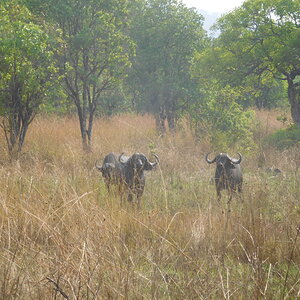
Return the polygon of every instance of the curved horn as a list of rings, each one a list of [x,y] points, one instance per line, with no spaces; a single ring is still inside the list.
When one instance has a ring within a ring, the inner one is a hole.
[[[242,160],[242,156],[238,151],[239,159],[235,159],[231,158],[232,163],[235,164],[240,164]]]
[[[216,161],[216,157],[212,160],[208,159],[208,155],[212,152],[210,152],[206,154],[205,158],[207,162],[207,163],[211,164],[215,162]]]
[[[119,160],[120,163],[122,163],[121,159],[124,155],[124,152],[122,152],[119,156],[118,160]]]
[[[156,164],[160,163],[160,161],[159,157],[155,154],[153,152],[153,156],[154,156],[156,160]]]
[[[102,166],[100,166],[97,164],[98,160],[96,160],[95,164],[95,168],[99,170],[100,171],[102,171]]]
[[[151,154],[155,157],[156,161],[152,163],[153,162],[150,162],[148,158],[146,158],[147,162],[147,164],[145,170],[151,170],[159,164],[159,160],[160,161],[158,156],[155,154]]]

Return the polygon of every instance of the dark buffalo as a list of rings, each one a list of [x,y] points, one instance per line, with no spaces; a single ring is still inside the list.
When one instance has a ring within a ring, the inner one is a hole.
[[[238,153],[240,159],[234,159],[229,156],[225,153],[221,153],[217,155],[214,159],[210,160],[208,157],[209,153],[205,156],[207,163],[211,164],[216,162],[215,181],[216,188],[218,201],[220,201],[221,197],[221,191],[226,189],[229,193],[229,199],[228,203],[231,201],[233,193],[237,190],[240,194],[242,191],[242,187],[243,179],[242,172],[240,164],[242,160],[242,154]]]
[[[156,162],[150,162],[144,154],[139,153],[135,153],[130,157],[126,157],[122,154],[119,158],[119,162],[121,165],[122,186],[121,203],[122,201],[123,192],[128,194],[128,201],[132,202],[134,194],[136,196],[137,200],[138,207],[140,207],[140,200],[144,191],[145,183],[145,176],[144,171],[148,171],[153,170],[154,167],[159,163],[159,159],[157,155],[154,155]]]
[[[95,167],[101,172],[107,187],[108,191],[110,192],[111,185],[119,185],[121,182],[121,165],[119,161],[119,154],[111,153],[109,153],[109,154],[105,156],[102,166],[97,165],[97,160],[95,163]]]

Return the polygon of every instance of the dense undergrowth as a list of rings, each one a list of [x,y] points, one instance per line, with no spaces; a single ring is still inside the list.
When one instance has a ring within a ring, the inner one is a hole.
[[[259,123],[254,132],[256,148],[244,154],[242,165],[244,172],[244,203],[234,197],[229,212],[226,203],[227,196],[224,192],[220,205],[216,202],[215,189],[211,179],[215,169],[204,161],[204,153],[215,149],[206,141],[195,141],[188,127],[183,126],[178,133],[160,138],[155,134],[155,122],[151,117],[125,115],[105,120],[96,120],[94,131],[93,153],[82,153],[78,127],[76,118],[40,117],[32,124],[23,153],[18,161],[8,163],[4,142],[1,142],[0,169],[0,294],[0,299],[234,299],[295,299],[300,297],[300,234],[299,230],[300,202],[299,168],[300,164],[299,150],[297,146],[284,151],[278,151],[262,142],[265,137],[281,126],[276,120],[275,113],[258,112]],[[130,153],[137,151],[150,155],[152,150],[160,156],[161,164],[155,171],[147,173],[147,182],[140,209],[128,204],[121,207],[118,196],[107,192],[102,178],[94,167],[95,159],[101,159],[110,151]],[[272,172],[272,167],[279,168],[283,172],[278,175]]]

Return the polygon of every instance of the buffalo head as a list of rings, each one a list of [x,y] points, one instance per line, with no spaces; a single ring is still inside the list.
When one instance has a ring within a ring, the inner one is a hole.
[[[216,162],[217,166],[224,168],[233,166],[237,164],[240,164],[242,160],[242,155],[239,153],[238,152],[239,158],[240,159],[235,159],[230,157],[227,153],[219,153],[214,159],[210,160],[208,157],[210,153],[208,153],[205,158],[208,163],[211,164]]]
[[[150,162],[144,154],[139,153],[135,153],[129,158],[126,157],[124,160],[123,155],[123,153],[122,153],[119,158],[119,162],[127,162],[134,170],[139,171],[149,171],[153,169],[159,162],[159,159],[157,155],[153,154],[156,160],[156,162]]]

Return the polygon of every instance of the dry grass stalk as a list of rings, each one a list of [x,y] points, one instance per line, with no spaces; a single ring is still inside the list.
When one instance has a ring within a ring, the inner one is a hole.
[[[217,204],[214,186],[209,181],[215,170],[206,164],[203,155],[211,147],[206,143],[196,142],[186,126],[175,135],[159,138],[155,132],[155,121],[149,116],[138,116],[124,115],[105,120],[96,120],[93,145],[94,151],[88,155],[82,153],[77,118],[42,117],[36,120],[30,129],[23,156],[13,164],[7,163],[4,144],[1,139],[0,170],[0,270],[0,293],[3,299],[56,299],[60,296],[71,299],[258,299],[298,298],[300,289],[299,273],[300,255],[299,240],[294,238],[294,230],[298,223],[300,210],[299,197],[299,173],[295,148],[281,153],[268,148],[264,149],[268,163],[272,162],[285,172],[282,176],[271,176],[262,169],[258,169],[255,159],[256,153],[245,157],[243,164],[245,176],[244,203],[232,199],[230,214],[222,214],[222,205]],[[141,209],[137,210],[127,203],[121,210],[117,195],[109,195],[99,173],[94,168],[94,162],[110,151],[130,153],[138,151],[148,155],[153,151],[159,155],[161,164],[156,172],[149,172]],[[271,116],[268,122],[277,126]],[[265,121],[264,112],[259,117]],[[52,282],[45,285],[46,278]]]

